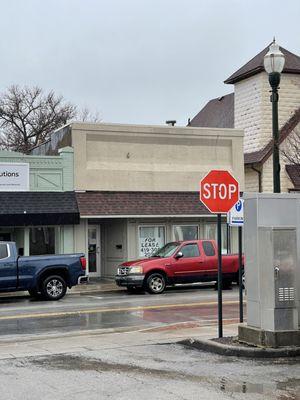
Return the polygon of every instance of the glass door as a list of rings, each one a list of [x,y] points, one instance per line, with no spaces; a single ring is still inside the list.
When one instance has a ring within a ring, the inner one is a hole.
[[[88,266],[89,276],[94,277],[100,277],[100,255],[101,257],[100,250],[100,226],[96,225],[89,225],[88,228]]]

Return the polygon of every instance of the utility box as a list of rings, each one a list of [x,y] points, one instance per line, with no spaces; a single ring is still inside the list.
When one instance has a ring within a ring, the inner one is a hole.
[[[245,268],[247,299],[247,325],[239,325],[239,341],[264,346],[276,347],[291,345],[300,345],[299,317],[300,267],[300,196],[296,194],[279,194],[249,193],[244,195],[244,234]]]

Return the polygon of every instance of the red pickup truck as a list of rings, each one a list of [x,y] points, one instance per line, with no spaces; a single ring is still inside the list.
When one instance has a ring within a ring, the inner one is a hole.
[[[217,253],[217,246],[215,240],[193,240],[191,241],[180,241],[168,243],[148,258],[125,262],[119,266],[115,278],[116,284],[119,286],[127,287],[128,291],[137,291],[143,289],[153,294],[157,294],[161,293],[165,290],[166,286],[181,283],[187,283],[216,281],[218,264]],[[222,255],[223,287],[230,287],[233,281],[238,282],[239,270],[238,255]]]

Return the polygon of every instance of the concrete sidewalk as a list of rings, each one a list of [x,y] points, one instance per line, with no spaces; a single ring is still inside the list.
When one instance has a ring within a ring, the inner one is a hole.
[[[113,279],[91,278],[87,284],[83,284],[75,286],[71,289],[67,290],[69,294],[79,293],[98,292],[120,291],[126,291],[126,288],[122,288],[117,286],[114,281]]]
[[[110,331],[106,330],[99,330],[76,332],[72,334],[48,336],[50,335],[38,335],[34,338],[26,338],[26,335],[14,336],[0,336],[0,360],[13,358],[59,354],[64,353],[74,353],[98,351],[102,349],[114,349],[132,346],[138,346],[154,344],[175,343],[182,340],[192,338],[199,338],[210,339],[217,336],[217,326],[191,327],[183,325],[171,329],[167,326],[158,329],[152,328],[141,328],[136,330],[132,327],[131,329]],[[229,336],[237,335],[238,324],[229,324],[224,326],[224,335]]]
[[[0,387],[7,400],[40,400],[42,396],[46,400],[64,400],[69,398],[73,400],[129,400],[234,400],[249,400],[300,399],[300,385],[299,381],[300,369],[299,360],[246,360],[230,356],[226,357],[188,348],[176,343],[184,338],[211,338],[216,336],[217,325],[208,327],[153,331],[148,329],[141,329],[134,331],[107,333],[102,334],[93,332],[85,333],[74,336],[50,338],[46,336],[38,339],[12,341],[4,343],[0,340]],[[224,335],[237,334],[237,324],[224,325]]]

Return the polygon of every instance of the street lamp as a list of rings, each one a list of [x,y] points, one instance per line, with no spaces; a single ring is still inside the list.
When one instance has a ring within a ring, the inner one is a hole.
[[[274,193],[280,193],[280,169],[279,146],[278,111],[278,101],[279,97],[278,92],[278,88],[280,81],[280,77],[285,63],[285,59],[284,54],[280,51],[279,46],[275,43],[275,37],[271,45],[270,45],[268,53],[264,57],[264,67],[266,71],[269,75],[269,82],[272,89],[272,93],[270,97],[270,101],[272,102],[272,123],[273,145],[273,189]]]

